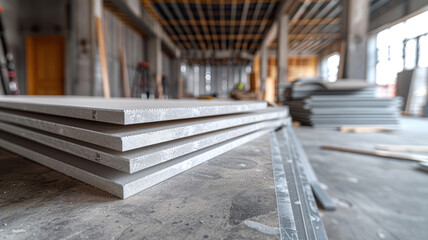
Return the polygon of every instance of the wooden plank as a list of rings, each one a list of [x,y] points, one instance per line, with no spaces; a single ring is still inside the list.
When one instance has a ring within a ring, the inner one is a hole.
[[[427,145],[423,146],[409,145],[378,145],[375,147],[377,150],[394,151],[409,152],[413,152],[428,153],[428,147]]]
[[[279,2],[282,0],[188,0],[189,3],[196,4],[242,4],[246,2],[252,2],[250,3],[261,2]],[[146,1],[154,3],[180,3],[184,0],[149,0],[151,1],[146,0],[142,0],[143,2]]]
[[[164,25],[201,25],[205,26],[212,25],[225,25],[229,26],[233,25],[237,26],[242,24],[243,23],[239,20],[227,20],[223,19],[219,20],[210,19],[202,21],[203,20],[187,19],[173,19],[169,20],[161,20],[161,24]],[[245,25],[255,25],[268,24],[273,23],[271,22],[273,21],[264,19],[260,20],[256,19],[246,20]]]
[[[120,47],[120,58],[122,74],[123,88],[124,97],[129,98],[131,97],[130,90],[128,73],[127,66],[126,55],[124,47]]]
[[[98,40],[98,46],[100,58],[100,63],[102,72],[103,90],[103,94],[105,98],[110,98],[110,88],[108,72],[107,60],[106,56],[104,39],[101,21],[101,17],[96,17],[97,36]]]
[[[330,145],[323,145],[322,148],[325,149],[340,151],[346,152],[357,153],[361,154],[377,156],[382,157],[392,158],[406,160],[420,162],[428,162],[428,156],[412,154],[408,154],[394,153],[386,151],[376,150],[371,150],[354,148],[338,146]]]
[[[313,25],[330,24],[337,24],[341,23],[341,19],[339,18],[327,18],[323,19],[300,19],[290,20],[290,25]]]
[[[366,133],[379,132],[383,132],[394,131],[391,129],[386,127],[376,126],[343,126],[339,128],[340,133],[341,132],[348,133]]]

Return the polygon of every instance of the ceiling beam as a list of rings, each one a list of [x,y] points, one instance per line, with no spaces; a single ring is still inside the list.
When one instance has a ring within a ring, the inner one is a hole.
[[[271,26],[269,30],[267,31],[263,40],[261,44],[256,52],[255,56],[257,56],[260,54],[261,46],[265,45],[269,46],[274,39],[277,34],[278,28],[278,23],[276,20]],[[295,0],[283,0],[280,4],[278,8],[276,13],[275,18],[276,19],[284,13],[284,11],[288,11],[289,8],[290,10],[290,4],[292,5],[297,1]],[[252,48],[256,46],[256,44],[254,44],[250,47]],[[260,33],[261,28],[260,26],[258,34],[259,33]]]
[[[337,39],[341,38],[341,34],[339,33],[313,33],[309,34],[289,34],[289,39],[292,40],[297,40],[314,39]]]
[[[196,44],[194,40],[187,37],[188,34],[190,33],[188,28],[186,27],[188,26],[180,26],[175,28],[179,35],[181,40],[189,40],[192,47],[193,48],[197,47],[196,46]],[[171,16],[173,16],[169,9],[164,5],[162,5],[164,4],[160,5],[162,10],[169,19],[174,18]],[[177,12],[178,7],[174,11],[175,13],[182,17],[181,12],[179,11]],[[172,4],[173,6],[176,4]]]
[[[225,19],[225,6],[226,5],[222,4],[221,3],[220,8],[220,18],[223,22]],[[227,40],[223,39],[221,42],[221,48],[223,49],[227,49]],[[220,24],[221,32],[222,35],[226,34],[225,26],[224,24]],[[225,1],[223,0],[221,0],[222,3]]]
[[[190,18],[191,20],[195,20],[195,18],[192,11],[190,7],[189,1],[188,0],[184,0],[184,6],[187,14]],[[194,25],[191,25],[193,30],[196,34],[201,34],[201,33],[198,26]],[[199,45],[201,48],[202,49],[206,49],[207,47],[206,43],[205,41],[201,41],[200,40]]]
[[[242,35],[244,30],[246,21],[247,19],[249,6],[250,4],[249,0],[246,0],[244,4],[242,13],[241,14],[241,23],[239,27],[238,35]],[[243,39],[238,39],[237,46],[238,50],[240,50],[242,42]]]
[[[179,57],[180,53],[180,50],[171,39],[165,31],[157,20],[150,14],[146,8],[141,8],[141,16],[137,16],[129,7],[124,1],[120,0],[104,0],[104,2],[110,3],[112,7],[126,15],[129,20],[135,27],[139,29],[149,37],[159,37],[162,41],[163,44],[167,49],[170,53],[176,57]]]
[[[229,59],[233,58],[240,59],[252,60],[255,56],[245,51],[236,52],[232,50],[226,50],[203,50],[205,51],[197,50],[189,50],[185,52],[183,52],[181,56],[183,60],[188,59]]]
[[[290,40],[295,40],[315,39],[323,38],[321,39],[328,38],[337,39],[341,37],[340,33],[315,33],[311,34],[290,34],[288,35]],[[215,35],[211,36],[213,40],[220,40],[224,39],[235,40],[241,40],[260,39],[264,36],[263,35],[257,34],[236,34],[232,35]],[[205,39],[205,35],[187,35],[186,37],[190,40],[201,40]],[[175,40],[179,40],[180,39],[180,35],[173,35],[172,34],[171,39]]]
[[[325,18],[323,19],[304,19],[292,20],[290,21],[290,25],[310,25],[327,24],[339,24],[341,23],[341,19],[339,18]]]
[[[279,2],[282,0],[223,0],[225,1],[219,0],[189,0],[189,3],[196,4],[232,4],[234,3],[239,4],[243,4],[247,2],[247,1],[251,3],[260,2]],[[160,3],[158,4],[165,3],[182,3],[183,0],[149,0],[154,3]]]
[[[214,43],[208,28],[206,24],[202,24],[202,29],[204,33],[205,37],[205,39],[207,42],[207,48],[211,48],[212,47]],[[196,5],[197,9],[197,12],[201,23],[205,23],[206,22],[206,18],[202,9],[202,8],[200,4],[198,4]],[[190,3],[190,0],[189,1]]]
[[[257,2],[255,10],[252,16],[252,19],[248,19],[245,23],[252,21],[256,21],[259,16],[262,7],[262,3],[261,2]],[[247,33],[252,34],[257,34],[257,32],[254,32],[254,30],[256,27],[256,25],[255,24],[251,24],[247,32]],[[242,44],[242,48],[244,49],[248,49],[248,45],[251,43],[254,43],[258,41],[252,40],[250,41],[246,41]],[[258,27],[261,24],[257,24]]]
[[[233,25],[238,26],[236,25],[241,25],[241,21],[239,20],[209,20],[203,21],[192,19],[187,20],[185,19],[181,19],[177,20],[173,19],[171,20],[162,20],[160,21],[162,25],[185,25],[183,24],[190,25],[199,25],[203,26],[212,25],[220,25],[224,26],[228,25],[229,26]],[[255,19],[251,20],[247,20],[244,25],[255,25],[268,24],[272,22],[271,20],[260,20]]]
[[[211,39],[215,41],[224,39],[227,40],[234,40],[253,39],[258,39],[262,38],[262,35],[258,34],[229,34],[231,35],[226,34],[224,35],[211,35]],[[187,35],[186,37],[190,40],[201,40],[205,39],[205,35]],[[172,40],[179,40],[181,36],[179,35],[174,35],[170,36]]]
[[[236,14],[237,4],[237,0],[232,0],[231,11],[231,20],[236,21]],[[235,25],[230,25],[229,34],[235,34]],[[230,40],[229,38],[229,49],[233,49],[233,40]]]
[[[207,6],[208,14],[208,20],[214,20],[214,16],[212,6],[212,4],[208,4]],[[218,35],[216,27],[212,25],[210,25],[211,35]],[[220,47],[220,46],[217,41],[213,41],[213,45],[212,48],[215,49],[219,49]],[[200,5],[199,3],[198,5]]]

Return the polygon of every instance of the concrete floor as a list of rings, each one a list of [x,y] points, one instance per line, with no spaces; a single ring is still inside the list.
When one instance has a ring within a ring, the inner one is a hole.
[[[338,207],[334,212],[321,211],[322,217],[329,239],[428,239],[428,173],[418,169],[416,163],[407,161],[326,150],[319,148],[324,144],[332,144],[352,147],[372,149],[378,144],[389,144],[428,145],[428,119],[404,118],[402,123],[403,130],[392,133],[342,133],[332,130],[315,129],[308,127],[301,127],[295,130],[307,153],[312,165],[320,180],[337,203]]]
[[[120,200],[102,191],[10,153],[0,149],[0,218],[0,239],[80,239],[84,238],[97,239],[257,239],[278,239],[277,228],[277,213],[270,152],[269,136],[266,135],[125,200]],[[417,169],[415,163],[397,160],[320,149],[321,144],[333,144],[365,148],[372,148],[377,144],[428,144],[428,120],[406,118],[403,123],[404,130],[393,133],[381,133],[357,134],[301,127],[296,131],[320,180],[339,206],[335,212],[320,211],[329,239],[428,239],[428,174]],[[262,225],[262,231],[253,228],[255,222]]]
[[[279,239],[278,219],[272,166],[271,161],[269,135],[267,134],[259,138],[146,190],[125,200],[121,200],[100,190],[30,161],[0,149],[0,202],[0,239],[162,239]],[[257,226],[262,226],[262,230],[257,230]]]

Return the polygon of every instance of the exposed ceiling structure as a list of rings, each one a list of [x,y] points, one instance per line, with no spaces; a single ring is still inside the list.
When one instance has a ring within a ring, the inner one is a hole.
[[[314,0],[309,1],[294,1],[297,3],[285,10],[289,17],[289,48],[291,54],[315,54],[335,41],[342,38],[341,30],[342,28],[342,12],[343,10],[342,1],[336,0]],[[276,38],[269,47],[271,49],[276,49],[277,45]]]
[[[283,1],[275,0],[271,1],[265,0],[141,0],[153,17],[159,21],[176,45],[183,49],[186,58],[200,61],[210,59],[217,62],[223,62],[227,59],[251,60],[254,55],[260,48],[262,42],[280,10],[289,15],[290,32],[289,37],[291,52],[296,54],[305,53],[315,53],[340,37],[341,22],[340,15],[342,10],[341,1],[337,0],[291,0]],[[276,49],[276,40],[268,48]]]
[[[142,0],[143,4],[149,11],[162,25],[176,45],[185,50],[211,50],[217,52],[225,52],[230,50],[252,54],[256,52],[268,28],[273,22],[277,7],[281,2],[278,0],[269,1],[271,0]],[[244,58],[246,57],[232,56],[235,58]],[[196,54],[195,58],[201,58]]]
[[[279,13],[281,11],[289,16],[289,46],[291,54],[316,54],[332,43],[343,38],[342,26],[344,22],[342,18],[344,6],[344,0],[252,0],[141,0],[144,6],[161,25],[172,40],[182,51],[183,58],[197,62],[207,63],[211,61],[215,64],[223,64],[230,61],[239,62],[251,61],[260,48],[263,41]],[[371,0],[372,13],[390,2],[400,0]],[[272,50],[277,48],[276,38],[267,46]]]

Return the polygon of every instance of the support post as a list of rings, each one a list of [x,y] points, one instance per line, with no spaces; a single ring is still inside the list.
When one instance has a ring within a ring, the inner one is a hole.
[[[149,55],[149,69],[150,75],[155,81],[156,90],[155,91],[155,95],[158,99],[163,97],[162,81],[162,58],[161,43],[161,39],[158,37],[154,37],[149,40],[149,47],[148,51]]]
[[[261,86],[261,90],[264,91],[265,89],[265,85],[267,76],[268,64],[268,52],[267,47],[264,43],[261,47],[260,64],[260,72]]]
[[[102,5],[101,0],[95,0],[94,10],[95,12],[95,17],[97,33],[98,45],[99,54],[100,58],[101,71],[102,75],[103,89],[103,96],[106,98],[110,98],[110,85],[108,72],[108,68],[106,52],[104,39],[104,35],[102,25]]]
[[[278,43],[277,62],[278,75],[277,78],[277,84],[276,101],[279,102],[281,94],[281,86],[286,84],[287,80],[288,60],[288,34],[289,26],[288,15],[281,15],[278,19],[278,35],[277,39]]]
[[[367,35],[369,20],[369,0],[349,0],[345,2],[346,24],[346,30],[345,28],[347,42],[346,46],[345,77],[353,79],[366,79],[367,59]]]

